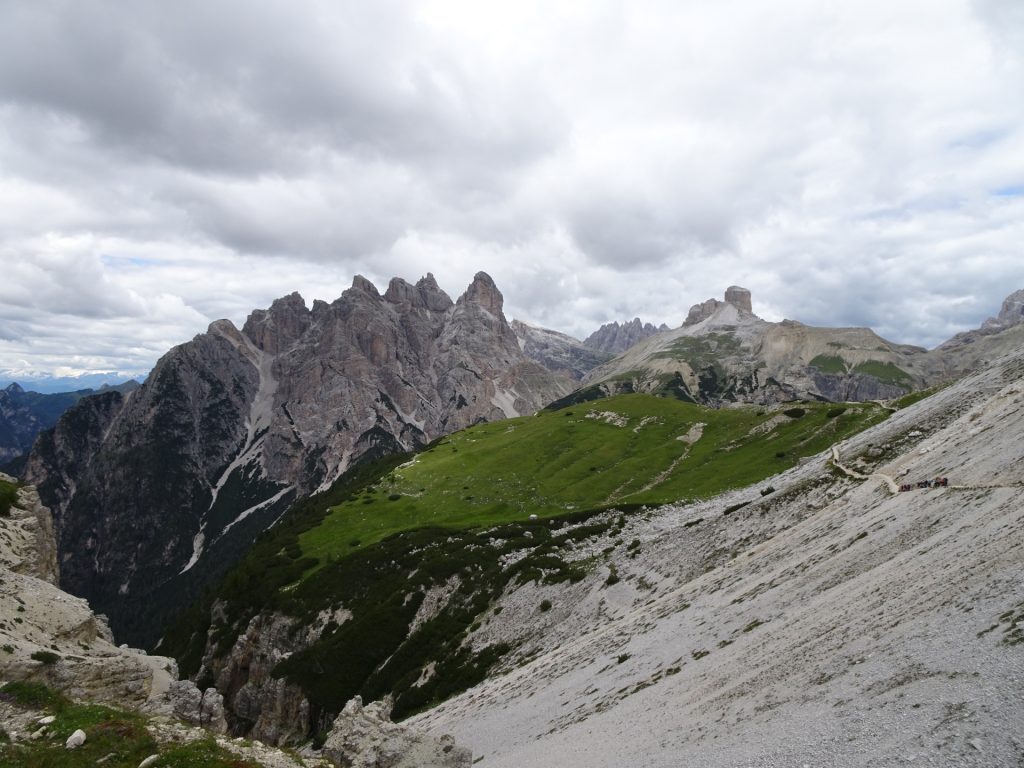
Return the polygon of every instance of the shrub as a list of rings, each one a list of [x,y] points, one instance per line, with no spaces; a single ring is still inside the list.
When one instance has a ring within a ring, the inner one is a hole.
[[[20,682],[15,681],[6,684],[0,688],[0,699],[11,702],[21,707],[31,709],[59,709],[69,703],[63,696],[53,691],[44,685],[38,683]]]
[[[552,609],[552,604],[549,599],[544,599],[539,606],[539,610],[542,612],[546,612]]]
[[[388,496],[389,501],[396,501],[401,499],[402,498],[401,494],[397,493],[393,493]]]
[[[790,418],[795,419],[801,418],[806,414],[806,410],[803,408],[795,407],[783,411],[783,414]]]
[[[17,502],[17,486],[9,482],[0,480],[0,517],[8,517],[12,506]]]
[[[842,415],[847,410],[846,407],[837,407],[829,409],[826,413],[826,418],[835,418]]]
[[[606,585],[609,586],[613,585],[619,582],[620,578],[618,574],[617,569],[614,564],[609,566],[609,574],[605,582]]]
[[[31,653],[30,659],[35,660],[47,665],[56,663],[61,657],[57,654],[50,651],[41,650]]]
[[[768,486],[760,491],[761,496],[766,496],[776,491],[773,486]]]

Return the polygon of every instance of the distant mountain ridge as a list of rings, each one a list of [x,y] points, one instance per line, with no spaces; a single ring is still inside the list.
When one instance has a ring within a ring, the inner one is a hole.
[[[53,427],[64,412],[82,398],[110,390],[127,392],[139,387],[138,382],[129,381],[115,386],[105,385],[98,389],[80,389],[75,391],[47,394],[26,390],[15,381],[0,390],[0,465],[4,465],[29,452],[36,437],[41,431]]]
[[[595,367],[613,358],[611,353],[599,351],[589,347],[583,342],[564,333],[531,325],[518,320],[513,320],[511,326],[517,337],[521,348],[528,357],[554,373],[566,376],[576,381],[580,380]]]
[[[615,354],[624,352],[639,342],[651,336],[669,330],[668,326],[664,324],[656,327],[650,323],[644,323],[638,317],[621,324],[617,321],[604,324],[583,341],[584,346],[597,351]]]
[[[24,473],[54,512],[62,555],[62,585],[106,613],[119,636],[133,643],[152,643],[165,620],[246,550],[256,535],[275,521],[295,498],[329,485],[359,461],[422,447],[440,436],[475,423],[533,412],[570,390],[570,379],[553,374],[525,356],[503,313],[503,297],[488,275],[479,272],[464,294],[453,302],[429,274],[414,285],[395,277],[384,294],[361,275],[333,304],[317,301],[308,309],[298,293],[276,300],[269,309],[253,311],[241,330],[225,319],[212,323],[208,331],[166,353],[137,392],[111,392],[83,400],[37,441]]]
[[[792,320],[770,323],[754,315],[750,290],[731,285],[723,300],[711,299],[692,306],[682,327],[641,340],[618,357],[590,371],[581,382],[581,389],[566,400],[587,399],[624,392],[658,392],[717,407],[733,402],[774,403],[802,398],[837,401],[885,399],[960,377],[1024,343],[1024,290],[1007,298],[997,318],[990,319],[978,330],[960,334],[933,350],[890,342],[867,328],[817,328]]]

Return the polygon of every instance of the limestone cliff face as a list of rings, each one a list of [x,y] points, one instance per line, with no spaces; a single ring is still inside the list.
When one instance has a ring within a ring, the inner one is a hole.
[[[64,588],[86,597],[109,617],[118,636],[138,645],[155,642],[166,620],[237,559],[258,533],[275,521],[294,498],[330,484],[358,460],[418,448],[439,436],[477,422],[531,413],[570,390],[569,383],[526,357],[504,316],[502,295],[488,275],[479,272],[463,296],[453,303],[429,274],[414,285],[394,278],[383,295],[362,276],[333,303],[316,302],[310,310],[296,293],[252,313],[241,330],[225,319],[212,324],[207,332],[165,354],[140,390],[125,396],[114,392],[82,401],[63,416],[53,431],[42,436],[24,471],[55,512]]]

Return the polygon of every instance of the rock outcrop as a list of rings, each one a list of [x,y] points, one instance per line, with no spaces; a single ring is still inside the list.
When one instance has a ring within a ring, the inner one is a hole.
[[[183,721],[217,733],[224,733],[227,729],[223,696],[212,686],[201,692],[193,682],[186,680],[179,680],[170,684],[161,704],[156,709],[169,709],[172,716]]]
[[[31,577],[56,586],[59,581],[56,542],[52,517],[49,509],[43,506],[35,487],[28,486],[18,489],[17,500],[6,517],[0,519],[0,570]],[[0,481],[12,484],[16,482],[13,477],[0,473]]]
[[[998,331],[1024,323],[1024,288],[1013,293],[1003,301],[999,314],[994,318],[989,318],[982,326],[982,330],[993,330]]]
[[[393,723],[390,719],[390,705],[385,701],[372,703],[364,707],[360,696],[349,701],[334,721],[322,752],[334,765],[346,768],[468,768],[473,764],[471,750],[456,745],[450,736],[433,737],[410,727]]]
[[[613,355],[608,352],[597,351],[586,346],[581,341],[563,333],[530,325],[518,320],[513,320],[511,326],[525,355],[553,373],[563,376],[573,381],[579,381],[596,366],[608,361]]]
[[[224,729],[222,697],[214,689],[201,694],[190,681],[177,682],[177,665],[173,660],[114,645],[112,635],[104,617],[94,614],[86,601],[61,591],[57,586],[56,543],[48,509],[41,505],[34,487],[22,487],[10,515],[0,520],[0,680],[39,682],[76,700],[95,701],[171,714],[215,730]],[[183,706],[180,702],[198,700],[199,707]]]
[[[116,634],[131,643],[153,644],[167,620],[243,554],[257,534],[276,521],[294,498],[328,486],[357,462],[421,447],[441,435],[483,421],[531,413],[570,390],[569,382],[528,359],[504,316],[502,295],[488,275],[479,272],[463,296],[453,303],[430,274],[412,285],[396,277],[383,295],[366,279],[358,276],[338,300],[309,307],[294,293],[252,313],[240,331],[226,319],[162,357],[142,387],[129,395],[109,393],[81,401],[38,441],[24,472],[56,515],[63,587],[87,598],[109,617]]]
[[[227,653],[219,655],[213,643],[207,647],[198,677],[212,680],[224,696],[231,715],[231,733],[258,739],[269,744],[300,743],[318,724],[312,722],[309,702],[299,686],[273,674],[274,669],[280,661],[295,652],[304,649],[319,636],[322,627],[316,624],[302,628],[295,618],[273,613],[255,615]],[[213,614],[221,619],[222,607],[215,603]]]
[[[583,343],[587,348],[597,351],[614,354],[622,353],[639,342],[649,337],[668,330],[668,326],[663,324],[657,327],[649,323],[643,323],[638,317],[621,324],[617,321],[605,324],[585,339]]]
[[[731,286],[725,290],[724,302],[713,298],[696,304],[691,307],[685,320],[683,326],[695,325],[713,316],[718,309],[726,305],[730,305],[748,314],[753,314],[751,293],[748,289],[736,286]]]

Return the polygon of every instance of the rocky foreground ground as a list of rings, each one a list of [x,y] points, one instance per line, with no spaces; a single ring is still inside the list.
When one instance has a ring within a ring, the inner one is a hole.
[[[103,617],[94,614],[85,600],[70,595],[57,588],[59,572],[51,515],[32,486],[19,489],[17,503],[0,520],[0,765],[13,767],[105,765],[109,768],[169,768],[188,765],[198,768],[316,768],[334,766],[366,768],[469,768],[473,756],[449,737],[434,738],[390,721],[390,707],[386,701],[364,707],[358,698],[348,703],[320,744],[285,751],[254,740],[228,737],[222,696],[213,688],[201,690],[188,680],[179,680],[176,662],[116,644]],[[13,478],[0,474],[0,481],[14,482]]]
[[[831,451],[755,488],[689,506],[664,508],[633,518],[621,538],[637,542],[631,552],[581,584],[525,589],[506,598],[501,620],[517,613],[535,627],[532,639],[503,674],[412,720],[416,725],[451,733],[475,751],[482,766],[674,766],[1024,766],[1024,442],[1024,357],[1013,354],[836,447],[850,475],[833,465]],[[949,486],[917,488],[918,481],[948,476]],[[915,486],[912,491],[894,493],[886,479]]]

